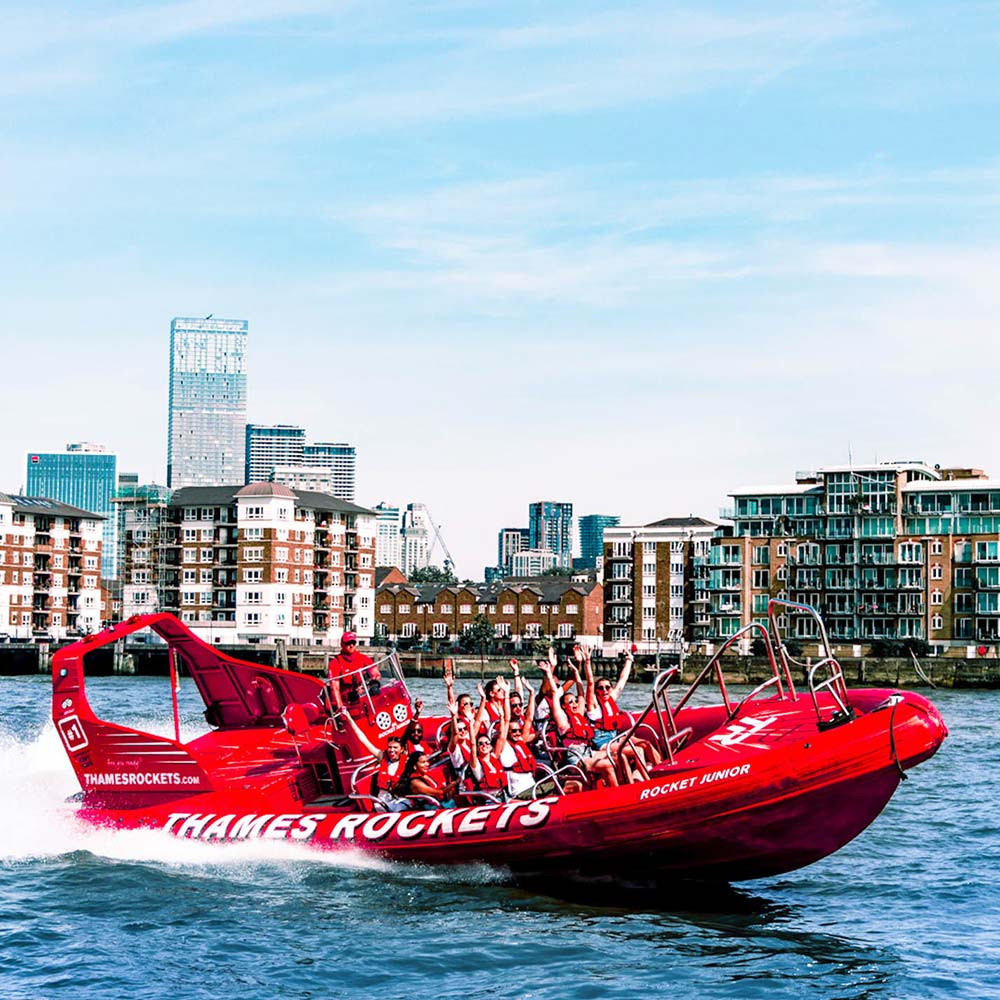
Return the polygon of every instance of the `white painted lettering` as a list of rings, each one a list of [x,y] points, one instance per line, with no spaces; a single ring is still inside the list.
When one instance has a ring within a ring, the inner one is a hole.
[[[465,810],[448,809],[438,813],[434,818],[427,830],[427,837],[435,837],[441,834],[454,835],[454,822]]]
[[[216,814],[192,814],[182,823],[177,832],[177,836],[184,837],[198,838],[207,824],[214,818]]]
[[[306,841],[310,840],[314,836],[318,823],[324,818],[325,814],[310,814],[299,817],[297,825],[291,829],[290,834],[291,839]]]
[[[173,828],[177,823],[191,815],[188,813],[173,813],[175,814],[170,814],[164,826],[164,832],[169,833],[173,832]]]
[[[368,841],[376,841],[385,837],[397,823],[400,817],[401,813],[387,813],[385,814],[377,814],[369,817],[361,829],[362,834]]]
[[[516,811],[525,804],[520,801],[513,801],[505,804],[500,813],[496,826],[497,831],[501,832],[505,831],[508,827],[512,817]]]
[[[229,814],[220,817],[204,830],[204,832],[200,835],[202,840],[209,841],[215,839],[223,840],[227,838],[228,827],[235,818],[235,814]]]
[[[410,839],[422,835],[426,830],[426,820],[431,819],[436,815],[434,811],[429,810],[403,814],[396,828],[396,834],[402,839]]]
[[[547,797],[529,803],[527,807],[518,817],[521,827],[530,828],[544,825],[549,819],[551,805],[558,801],[558,797]]]
[[[478,806],[470,809],[467,814],[463,817],[458,829],[458,834],[463,835],[469,833],[474,833],[483,832],[485,828],[486,822],[490,817],[496,807],[492,806]]]
[[[229,840],[236,840],[256,838],[261,838],[263,829],[275,814],[264,814],[260,816],[249,814],[241,817],[234,822],[229,831]]]
[[[292,823],[298,818],[298,814],[283,814],[274,818],[262,834],[262,839],[287,839],[289,834],[289,830]]]
[[[342,840],[354,841],[357,828],[363,824],[368,817],[365,813],[355,813],[343,816],[337,823],[332,832],[330,837],[331,841]]]

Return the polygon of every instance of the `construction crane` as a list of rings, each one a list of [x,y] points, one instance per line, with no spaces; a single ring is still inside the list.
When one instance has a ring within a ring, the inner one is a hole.
[[[428,506],[422,505],[426,515],[427,520],[433,532],[434,537],[428,550],[427,556],[428,564],[431,564],[431,558],[438,542],[443,550],[444,558],[444,569],[454,571],[454,561],[441,533],[440,527],[436,522]]]

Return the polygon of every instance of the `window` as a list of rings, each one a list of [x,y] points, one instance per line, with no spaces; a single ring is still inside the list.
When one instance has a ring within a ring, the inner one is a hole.
[[[943,577],[943,568],[941,564],[936,563],[931,566],[931,580],[941,580]]]
[[[467,615],[472,613],[472,609],[471,604],[461,604],[459,607],[459,613],[463,615]]]
[[[264,515],[264,510],[263,506],[249,506],[245,508],[245,517],[248,519],[263,519]]]
[[[411,606],[408,604],[400,604],[398,610],[400,614],[409,614],[411,611]]]
[[[943,619],[941,615],[937,614],[932,617],[931,622],[931,626],[932,630],[938,631],[943,628]]]
[[[534,614],[534,605],[530,604],[524,604],[521,608],[522,614]]]
[[[568,623],[558,624],[557,637],[562,638],[571,638],[574,633],[573,625]]]
[[[186,563],[193,563],[197,561],[197,550],[193,548],[184,548],[183,551],[182,561]]]
[[[247,562],[259,562],[263,560],[263,547],[245,547],[243,550],[243,559]]]
[[[258,526],[253,527],[247,527],[243,529],[243,536],[244,540],[259,540],[263,538],[262,533],[263,529]]]
[[[285,591],[280,591],[275,593],[275,600],[277,604],[285,604],[287,595]]]
[[[186,591],[182,593],[182,604],[188,605],[197,603],[197,592],[191,591]]]
[[[447,628],[447,624],[442,622],[435,622],[432,627],[432,634],[434,638],[446,638],[448,634]]]
[[[247,591],[245,595],[245,602],[249,604],[260,604],[262,599],[262,591]]]
[[[379,606],[379,613],[384,615],[388,615],[392,613],[392,608],[391,604],[383,604]]]
[[[511,633],[510,630],[510,625],[507,623],[499,623],[494,626],[494,633],[497,638],[509,638]]]
[[[513,615],[515,612],[515,606],[512,604],[504,604],[502,607],[502,614],[507,615]]]
[[[579,609],[577,604],[566,604],[566,614],[571,615],[575,615],[579,613]]]
[[[754,565],[766,566],[769,565],[769,549],[767,545],[757,545],[753,547],[752,560]]]
[[[413,623],[404,623],[402,626],[401,633],[402,637],[408,638],[413,637],[416,633],[416,625]]]
[[[769,570],[765,569],[755,569],[753,572],[753,587],[757,589],[765,589],[769,588],[770,584]]]
[[[648,576],[651,575],[655,576],[656,570],[656,562],[644,562],[642,566],[642,570],[643,574]]]
[[[261,618],[260,612],[255,611],[245,612],[244,619],[246,626],[259,626]]]
[[[262,570],[259,568],[247,568],[243,570],[243,581],[249,583],[261,582],[262,578]]]
[[[209,569],[202,569],[200,572],[200,582],[203,584],[212,584],[212,571]]]
[[[274,572],[274,581],[280,583],[285,583],[288,579],[288,572],[287,568],[276,568]]]
[[[933,590],[931,594],[931,604],[936,606],[943,605],[943,593],[939,590]]]
[[[195,528],[185,528],[183,531],[183,540],[186,542],[193,542],[198,540],[198,530]]]
[[[211,563],[213,560],[213,550],[210,548],[202,548],[200,551],[200,562],[204,563],[206,562]]]
[[[449,604],[442,604],[440,610],[442,614],[449,614],[453,613],[453,605]]]
[[[941,539],[935,539],[930,544],[930,551],[932,555],[941,555],[943,551],[943,545]]]

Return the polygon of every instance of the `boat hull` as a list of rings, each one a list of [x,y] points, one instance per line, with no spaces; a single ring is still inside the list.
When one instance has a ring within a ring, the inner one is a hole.
[[[122,828],[157,828],[177,837],[213,842],[271,839],[299,843],[314,849],[364,851],[401,862],[441,864],[490,863],[523,875],[559,871],[599,875],[674,874],[689,878],[732,881],[775,875],[803,867],[838,850],[864,830],[886,806],[906,770],[933,754],[947,733],[942,719],[926,699],[909,692],[857,691],[853,700],[865,709],[859,718],[825,732],[804,723],[773,743],[719,745],[716,759],[687,766],[682,760],[641,784],[501,804],[395,813],[362,813],[311,806],[295,799],[294,788],[284,781],[262,796],[261,789],[210,791],[124,809],[100,800],[100,793],[89,794],[79,814],[88,822]],[[764,703],[752,718],[765,733],[770,721],[790,723],[803,706],[768,709]]]

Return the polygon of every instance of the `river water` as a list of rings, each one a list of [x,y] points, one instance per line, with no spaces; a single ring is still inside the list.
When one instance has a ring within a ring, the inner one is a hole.
[[[996,797],[999,692],[932,692],[952,731],[939,755],[913,771],[873,826],[838,854],[797,873],[718,890],[633,893],[614,887],[581,891],[557,883],[528,891],[508,884],[503,873],[480,865],[457,871],[394,865],[366,858],[317,856],[296,845],[272,842],[223,845],[178,841],[156,832],[107,832],[79,827],[62,801],[78,787],[48,717],[49,681],[44,676],[0,679],[0,998],[286,998],[563,998],[708,997],[871,998],[1000,997],[1000,837]],[[110,677],[88,681],[94,709],[109,719],[170,733],[167,679]],[[200,703],[189,681],[182,692],[185,739],[199,733]],[[421,680],[412,685],[433,708],[443,702],[439,685]],[[644,703],[645,689],[632,686],[624,707]]]

